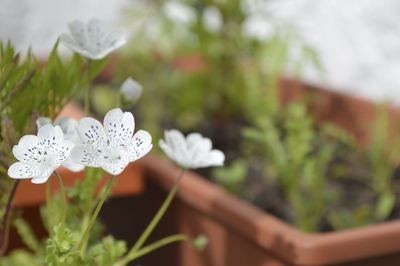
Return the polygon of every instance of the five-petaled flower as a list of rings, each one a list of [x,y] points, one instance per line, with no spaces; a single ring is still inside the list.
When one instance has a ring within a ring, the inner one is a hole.
[[[165,140],[161,139],[159,143],[160,148],[166,153],[168,157],[175,161],[180,166],[187,169],[193,169],[214,166],[222,166],[224,162],[225,158],[224,154],[220,150],[212,149],[212,143],[210,139],[204,137],[198,133],[191,133],[185,138],[183,134],[177,130],[171,130],[165,131],[164,136]]]
[[[142,93],[143,89],[141,85],[136,81],[130,77],[129,76],[123,83],[121,87],[121,95],[122,93],[124,99],[129,102],[133,102],[137,101],[140,97]]]
[[[8,174],[11,178],[18,179],[23,179],[32,178],[31,183],[40,184],[46,182],[50,176],[69,156],[74,145],[71,141],[65,140],[63,135],[62,128],[48,124],[39,128],[37,135],[25,135],[20,139],[18,144],[13,147],[13,153],[18,161],[11,165],[8,170]]]
[[[78,53],[87,58],[94,60],[102,59],[103,58],[126,43],[126,38],[121,33],[116,31],[106,32],[104,25],[98,19],[92,19],[86,24],[80,21],[75,20],[68,25],[69,27],[70,35],[64,33],[59,37],[62,43],[71,50]]]
[[[105,117],[103,122],[104,126],[98,121],[90,117],[83,118],[79,121],[78,130],[83,144],[77,144],[72,151],[71,158],[76,162],[91,167],[101,167],[107,172],[113,175],[117,175],[121,173],[129,163],[139,159],[150,151],[152,147],[152,139],[150,134],[146,131],[140,130],[133,135],[135,124],[133,115],[129,112],[122,112],[121,109],[117,108],[108,112]]]
[[[75,144],[81,143],[81,141],[77,129],[78,123],[76,120],[69,117],[61,117],[55,120],[54,125],[60,126],[62,130],[64,135],[64,139],[70,141]],[[84,169],[84,165],[74,162],[69,156],[62,164],[62,166],[73,172],[79,172]],[[51,124],[52,122],[50,118],[46,117],[39,117],[36,122],[38,128],[39,128],[47,124]]]

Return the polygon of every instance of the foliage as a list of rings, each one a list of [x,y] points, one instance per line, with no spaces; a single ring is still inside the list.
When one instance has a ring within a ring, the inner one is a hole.
[[[79,55],[75,55],[70,61],[66,62],[62,60],[57,51],[58,43],[55,44],[47,60],[46,64],[43,65],[29,50],[25,57],[16,52],[11,43],[4,44],[0,42],[0,118],[1,122],[0,129],[0,185],[1,191],[0,208],[3,212],[7,200],[7,196],[11,190],[13,185],[6,173],[11,161],[11,148],[22,135],[28,133],[33,133],[36,127],[34,122],[38,114],[55,118],[65,104],[78,94],[80,89],[87,81],[84,76],[84,62]],[[4,217],[4,213],[0,213],[0,217]]]
[[[304,105],[300,103],[293,103],[288,108],[281,126],[275,125],[268,116],[261,120],[256,128],[246,128],[243,133],[245,138],[254,143],[255,147],[265,156],[266,173],[266,177],[273,178],[280,184],[289,202],[293,209],[293,220],[297,227],[305,231],[313,231],[317,230],[320,218],[327,210],[327,203],[332,200],[332,196],[327,187],[326,178],[329,164],[333,158],[334,147],[333,144],[323,140],[324,135],[314,130],[311,117],[308,115]]]
[[[372,202],[359,204],[355,206],[349,206],[330,212],[329,217],[330,221],[336,229],[340,229],[356,227],[386,220],[390,217],[395,207],[396,198],[395,181],[395,176],[398,165],[400,137],[393,135],[389,135],[389,105],[383,104],[376,107],[376,117],[370,128],[370,142],[365,149],[359,147],[362,165],[367,171],[359,173],[359,179],[364,183],[369,184],[367,193],[372,195],[370,197]],[[357,173],[347,173],[347,175],[357,176]]]
[[[251,121],[257,120],[259,113],[279,114],[279,102],[277,92],[277,82],[282,71],[288,68],[298,68],[300,73],[305,64],[311,64],[316,57],[312,49],[303,41],[289,25],[283,26],[271,19],[275,32],[268,38],[263,40],[248,35],[244,28],[247,21],[252,15],[240,1],[197,1],[146,1],[140,9],[137,5],[127,14],[134,19],[127,20],[138,27],[133,37],[135,45],[127,48],[121,58],[121,64],[125,67],[115,69],[117,78],[122,79],[128,73],[134,73],[148,92],[142,100],[146,108],[138,110],[145,121],[147,128],[153,128],[157,133],[159,124],[164,125],[174,124],[186,130],[208,126],[210,117],[217,120],[235,117]],[[192,17],[186,24],[167,12],[172,5],[177,5],[190,13]],[[211,9],[220,16],[220,25],[218,29],[212,29],[203,21]],[[297,43],[299,56],[294,58],[292,63],[288,61],[289,54],[293,54],[293,43]],[[158,108],[164,105],[168,108]]]

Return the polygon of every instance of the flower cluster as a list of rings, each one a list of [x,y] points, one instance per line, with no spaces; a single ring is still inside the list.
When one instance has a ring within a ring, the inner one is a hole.
[[[14,146],[13,153],[18,161],[9,167],[8,174],[9,176],[16,179],[21,179],[32,178],[32,183],[43,183],[47,181],[49,177],[60,165],[74,171],[78,171],[83,170],[84,166],[93,167],[100,167],[112,175],[117,175],[121,173],[129,163],[134,161],[142,157],[150,151],[152,147],[152,139],[150,134],[144,130],[140,130],[134,135],[135,122],[132,113],[123,111],[117,108],[110,111],[106,114],[103,125],[98,121],[89,117],[82,118],[79,122],[69,118],[62,118],[56,121],[54,127],[48,118],[39,118],[37,122],[39,128],[37,136],[29,135],[22,137],[18,144]]]

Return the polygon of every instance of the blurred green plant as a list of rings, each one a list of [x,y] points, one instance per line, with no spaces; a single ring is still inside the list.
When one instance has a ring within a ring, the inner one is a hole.
[[[141,2],[127,12],[127,21],[134,25],[132,46],[127,47],[120,58],[122,67],[116,69],[116,77],[121,80],[131,73],[140,80],[147,92],[142,99],[144,108],[138,110],[145,121],[147,128],[152,128],[157,134],[159,125],[175,124],[179,127],[188,130],[209,125],[210,116],[217,121],[234,117],[239,120],[256,121],[261,114],[275,115],[279,113],[280,106],[278,97],[277,84],[279,77],[284,70],[294,67],[299,74],[305,65],[314,63],[318,65],[315,52],[298,36],[293,28],[271,18],[272,32],[269,37],[262,39],[249,35],[245,28],[246,24],[252,18],[253,14],[249,7],[239,0],[227,1],[201,0],[185,1],[151,1]],[[176,8],[186,14],[182,19],[174,13]],[[210,15],[214,21],[214,26],[209,26]]]
[[[369,131],[369,137],[370,141],[366,149],[359,147],[357,148],[362,150],[362,154],[364,161],[363,167],[368,170],[362,172],[361,180],[367,185],[370,194],[371,202],[364,203],[360,206],[353,208],[342,208],[330,213],[329,219],[333,226],[337,229],[351,228],[366,225],[371,223],[384,221],[388,219],[395,207],[396,199],[395,182],[394,178],[398,167],[398,160],[400,157],[400,138],[394,134],[389,134],[389,104],[382,104],[377,106],[375,119]],[[351,176],[351,173],[346,174]]]
[[[213,175],[214,179],[217,183],[221,185],[229,191],[237,195],[245,197],[246,190],[244,189],[245,183],[247,176],[248,162],[243,159],[237,159],[228,166],[222,168],[218,168],[213,171]]]
[[[60,57],[57,51],[58,41],[54,46],[45,64],[33,56],[29,50],[25,56],[23,56],[16,52],[11,43],[4,43],[0,42],[0,118],[1,122],[0,127],[0,186],[1,190],[0,207],[1,211],[0,215],[2,223],[0,226],[0,246],[3,248],[9,225],[6,210],[9,209],[10,195],[14,191],[19,181],[13,181],[8,178],[7,170],[11,162],[11,149],[16,142],[23,134],[32,133],[36,130],[35,120],[39,114],[50,117],[54,119],[66,103],[79,93],[81,89],[87,81],[83,76],[85,64],[79,55],[75,55],[67,62]]]
[[[328,190],[326,178],[329,164],[333,159],[334,145],[322,139],[321,133],[315,130],[312,119],[307,112],[305,105],[300,102],[290,104],[287,109],[281,125],[278,125],[268,117],[261,119],[256,127],[244,129],[243,134],[245,138],[253,143],[255,147],[265,158],[265,167],[264,172],[266,178],[273,178],[280,184],[289,203],[293,210],[293,220],[295,225],[302,230],[310,232],[317,231],[321,218],[328,209],[328,203],[332,201],[333,195]]]

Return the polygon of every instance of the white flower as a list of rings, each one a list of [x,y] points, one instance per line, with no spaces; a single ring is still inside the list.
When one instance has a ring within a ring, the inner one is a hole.
[[[67,117],[61,117],[55,120],[54,125],[59,125],[62,130],[64,135],[64,139],[70,141],[76,145],[81,143],[81,141],[77,130],[78,122],[74,119]],[[84,165],[74,162],[69,156],[62,164],[62,166],[73,172],[79,172],[84,169]],[[51,124],[51,119],[47,117],[39,117],[36,122],[38,129],[47,124]]]
[[[64,33],[60,37],[61,42],[67,47],[73,51],[78,53],[87,58],[94,60],[103,58],[126,43],[126,38],[119,32],[114,31],[110,32],[106,32],[104,25],[98,19],[92,19],[86,24],[81,21],[75,20],[68,25],[70,33],[70,35]]]
[[[142,93],[143,88],[142,87],[139,83],[130,77],[123,82],[123,83],[121,87],[121,92],[123,96],[126,101],[133,102],[137,101],[140,97]]]
[[[159,143],[160,148],[173,160],[179,165],[185,168],[192,169],[213,166],[222,166],[224,162],[225,156],[220,150],[214,149],[212,151],[212,143],[210,139],[204,137],[198,133],[191,133],[185,138],[183,134],[177,130],[169,130],[164,132],[165,140],[161,139]]]
[[[64,139],[63,133],[60,127],[49,124],[39,128],[37,136],[31,135],[25,135],[20,139],[18,145],[13,146],[13,153],[18,161],[11,165],[8,170],[8,174],[11,178],[22,179],[32,178],[31,182],[37,184],[46,182],[50,176],[69,156],[74,145],[72,142]]]
[[[75,162],[91,167],[101,167],[107,172],[113,175],[117,175],[121,173],[128,164],[140,158],[149,152],[152,148],[151,139],[151,135],[146,131],[140,130],[133,135],[135,124],[133,115],[129,112],[123,112],[118,107],[108,112],[104,119],[104,126],[98,121],[90,117],[82,118],[79,122],[78,131],[83,143],[76,145],[72,152],[71,157]]]

